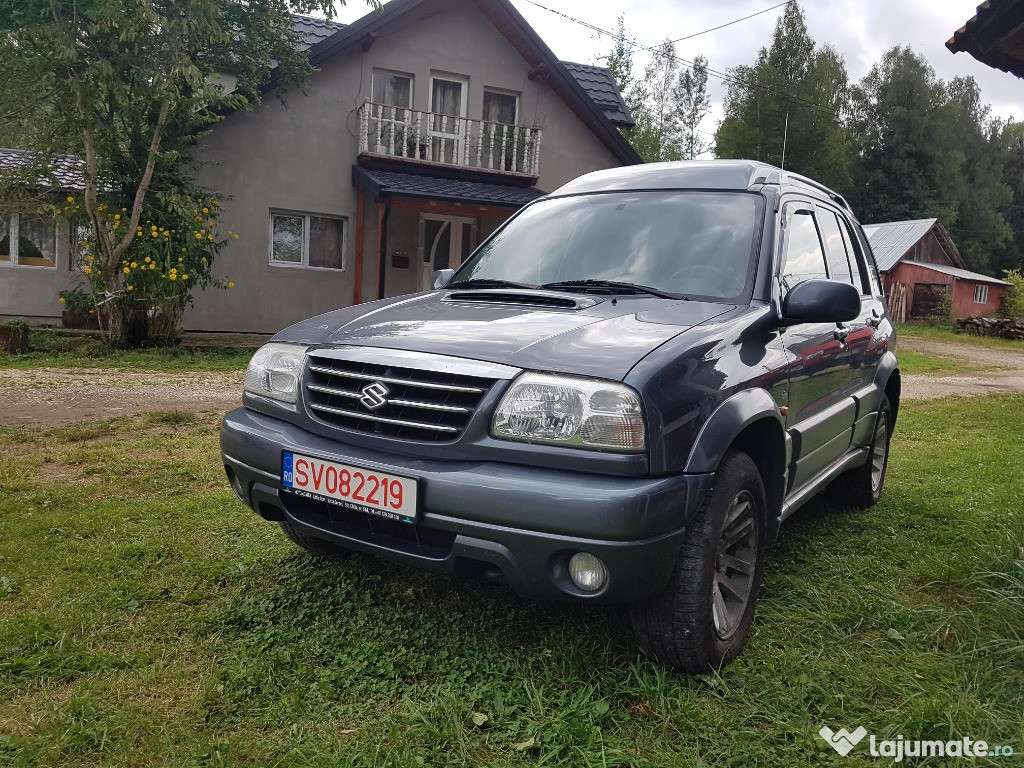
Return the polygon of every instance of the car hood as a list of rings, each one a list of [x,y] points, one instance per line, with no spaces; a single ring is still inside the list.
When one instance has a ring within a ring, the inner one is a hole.
[[[641,296],[576,296],[569,294],[546,294],[562,300],[579,300],[580,307],[566,309],[532,306],[514,301],[532,294],[473,292],[474,300],[463,300],[453,291],[438,291],[357,305],[311,318],[281,331],[273,340],[328,346],[348,345],[369,346],[440,354],[504,364],[527,369],[620,379],[646,354],[691,327],[736,309],[734,305],[693,301],[680,301]]]

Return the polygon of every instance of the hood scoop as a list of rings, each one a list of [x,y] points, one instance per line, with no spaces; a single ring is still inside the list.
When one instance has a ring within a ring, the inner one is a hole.
[[[448,303],[522,306],[549,309],[578,310],[588,308],[602,302],[601,298],[574,296],[548,291],[486,289],[482,290],[453,291],[441,300]]]

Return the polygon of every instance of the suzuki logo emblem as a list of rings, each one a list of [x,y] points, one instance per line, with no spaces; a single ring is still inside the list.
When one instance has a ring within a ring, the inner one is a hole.
[[[359,400],[369,411],[375,411],[382,407],[388,403],[387,396],[390,394],[388,389],[382,382],[374,382],[362,388]]]

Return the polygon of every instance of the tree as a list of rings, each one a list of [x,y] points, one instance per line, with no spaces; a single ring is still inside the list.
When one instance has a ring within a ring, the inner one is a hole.
[[[980,90],[972,77],[955,78],[947,84],[938,78],[925,60],[908,47],[895,47],[888,51],[853,90],[851,126],[854,152],[854,184],[850,197],[864,222],[938,217],[945,223],[970,269],[993,274],[998,269],[991,256],[1005,249],[1013,237],[1003,213],[1013,196],[1011,188],[1002,180],[1009,149],[1001,144],[1002,126],[990,120],[988,107],[981,103]]]
[[[1004,243],[991,257],[991,263],[995,274],[1000,275],[1006,270],[1024,271],[1024,123],[1010,121],[1006,123],[993,123],[992,144],[1000,159],[999,162],[1002,168],[1002,181],[1010,191],[1010,201],[1002,206],[1000,211],[1012,233],[1012,238]]]
[[[676,110],[675,116],[679,130],[680,155],[685,159],[693,159],[711,149],[710,143],[701,138],[700,126],[710,109],[710,98],[707,91],[708,63],[705,57],[698,55],[694,60],[692,68],[684,69],[680,72],[673,93]]]
[[[846,107],[848,80],[844,62],[839,54],[829,46],[818,48],[808,32],[803,12],[795,0],[790,0],[776,24],[771,44],[760,50],[754,64],[733,69],[725,100],[724,117],[715,136],[716,156],[756,159],[802,173],[842,191],[850,186],[848,137],[840,116]]]
[[[698,56],[692,69],[685,67],[677,55],[674,43],[667,39],[656,47],[641,79],[636,79],[633,73],[633,43],[625,28],[624,17],[620,16],[613,50],[603,58],[627,104],[636,125],[625,134],[631,145],[646,162],[691,159],[709,148],[700,140],[698,127],[709,110],[710,102],[707,92],[707,60]]]
[[[82,211],[92,235],[98,281],[110,339],[126,342],[125,312],[135,305],[128,301],[123,263],[144,219],[171,216],[190,221],[199,195],[189,149],[226,111],[249,108],[257,101],[273,70],[273,84],[281,88],[302,85],[312,69],[300,46],[291,11],[333,13],[333,0],[0,0],[0,105],[0,135],[16,137],[23,148],[36,150],[43,174],[55,148],[84,157]],[[109,212],[123,209],[126,215],[115,231]],[[221,74],[228,73],[238,81],[231,91],[222,86]]]

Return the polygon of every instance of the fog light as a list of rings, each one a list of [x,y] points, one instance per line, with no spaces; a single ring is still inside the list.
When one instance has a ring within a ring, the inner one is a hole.
[[[601,560],[595,556],[584,552],[579,552],[572,556],[569,562],[569,574],[573,583],[582,590],[589,592],[596,592],[604,586],[608,578],[607,568]]]

